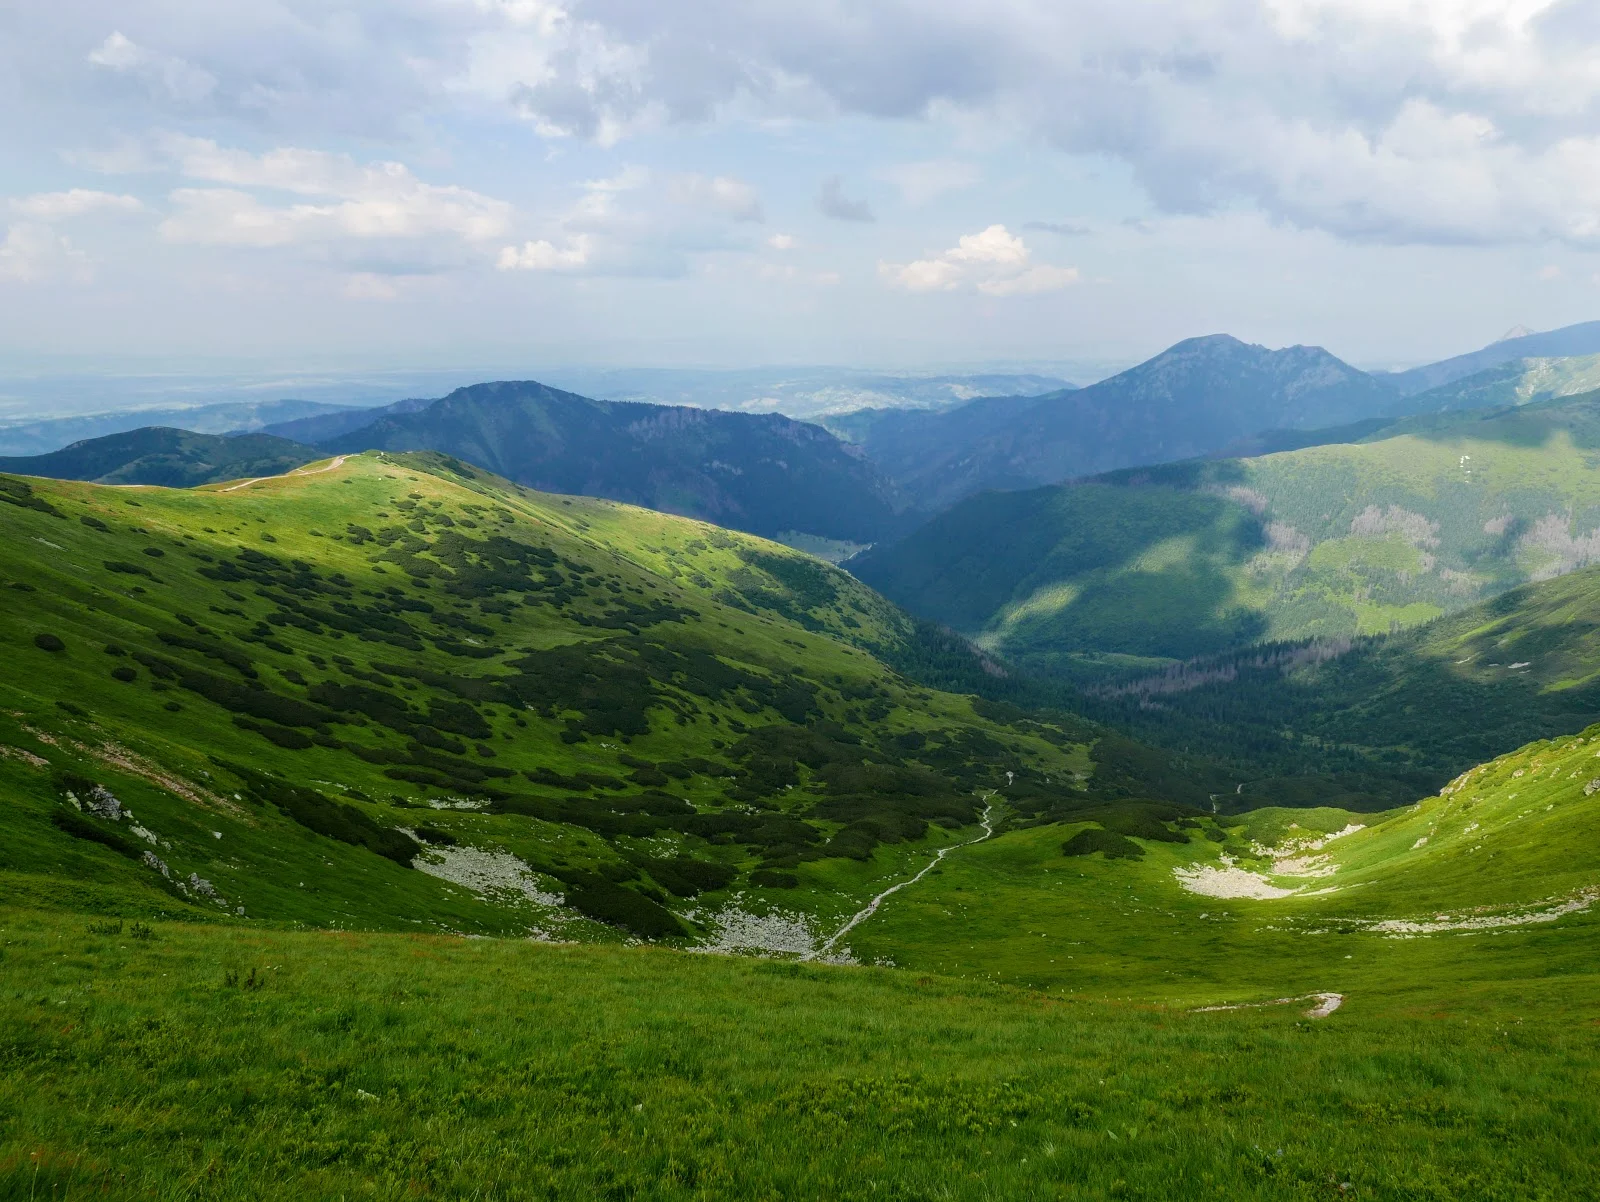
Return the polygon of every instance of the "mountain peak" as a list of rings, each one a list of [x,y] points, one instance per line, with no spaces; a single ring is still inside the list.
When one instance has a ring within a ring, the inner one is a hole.
[[[1520,324],[1513,327],[1496,339],[1494,345],[1515,339],[1530,336],[1538,332],[1525,325]]]

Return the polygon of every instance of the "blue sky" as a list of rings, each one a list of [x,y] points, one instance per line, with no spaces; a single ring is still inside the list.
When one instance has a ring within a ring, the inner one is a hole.
[[[695,0],[691,2],[495,0],[165,0],[63,0],[0,12],[0,102],[10,114],[0,145],[0,364],[416,366],[580,364],[733,366],[796,362],[898,367],[1137,360],[1184,336],[1222,331],[1271,345],[1314,341],[1362,365],[1403,364],[1474,348],[1519,323],[1543,329],[1600,316],[1600,12],[1575,0],[988,0]]]

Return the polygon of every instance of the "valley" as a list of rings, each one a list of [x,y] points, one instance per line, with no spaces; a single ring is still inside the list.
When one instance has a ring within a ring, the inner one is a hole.
[[[1139,467],[1045,489],[983,493],[834,567],[839,538],[775,531],[814,553],[655,507],[534,489],[479,466],[461,428],[509,448],[553,412],[597,403],[515,387],[380,415],[383,447],[315,448],[277,438],[140,430],[53,453],[87,481],[0,475],[0,971],[8,1039],[0,1048],[0,1187],[179,1198],[490,1192],[499,1196],[1147,1197],[1583,1197],[1593,1183],[1586,1085],[1600,1059],[1593,992],[1600,883],[1600,711],[1590,541],[1592,394],[1285,434],[1294,450]],[[704,429],[663,432],[685,466]],[[589,455],[551,451],[569,473]]]

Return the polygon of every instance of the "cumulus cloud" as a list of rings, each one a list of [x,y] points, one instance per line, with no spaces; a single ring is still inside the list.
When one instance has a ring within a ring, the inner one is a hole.
[[[86,57],[92,65],[118,73],[134,76],[143,82],[145,86],[169,99],[187,103],[195,103],[205,100],[217,86],[217,80],[212,74],[178,57],[152,51],[136,43],[120,32],[113,32]]]
[[[682,173],[661,178],[645,168],[629,165],[613,176],[587,180],[576,200],[564,211],[542,222],[544,235],[502,248],[497,263],[499,269],[571,274],[674,277],[686,274],[694,257],[710,253],[750,251],[754,243],[737,227],[765,220],[759,195],[753,186],[735,177]]]
[[[851,200],[844,195],[842,177],[835,175],[823,180],[817,199],[818,210],[828,218],[841,221],[867,223],[875,221],[875,217],[866,200]]]
[[[981,180],[982,174],[974,164],[954,159],[937,159],[893,165],[877,171],[878,177],[896,185],[906,203],[915,206],[923,205],[945,193],[971,187]]]
[[[520,247],[508,246],[501,251],[497,263],[499,270],[523,270],[553,272],[567,272],[580,270],[588,265],[593,245],[592,236],[580,234],[573,238],[565,248],[558,248],[548,240],[528,241]]]
[[[1011,234],[1004,225],[994,224],[979,232],[961,237],[956,246],[934,257],[903,264],[879,262],[879,275],[892,285],[910,292],[954,291],[967,286],[990,296],[1023,295],[1055,290],[1077,282],[1080,273],[1074,268],[1032,263],[1030,251],[1020,236]]]
[[[136,212],[143,209],[143,203],[133,196],[93,190],[75,188],[67,191],[35,194],[10,201],[10,209],[22,216],[48,222],[104,211]]]
[[[27,283],[37,281],[67,271],[81,276],[87,267],[87,257],[66,238],[58,234],[49,226],[33,222],[22,222],[10,226],[0,244],[0,278]]]
[[[785,251],[793,249],[798,245],[797,240],[794,236],[786,234],[775,234],[768,238],[766,243],[770,248],[781,251]]]
[[[175,242],[261,247],[343,239],[409,239],[444,237],[476,242],[500,236],[509,228],[512,209],[507,203],[458,186],[426,184],[398,162],[358,163],[351,156],[298,148],[282,148],[255,155],[198,138],[167,137],[160,146],[183,177],[231,187],[181,188],[171,193],[172,213],[160,226],[162,237]],[[315,198],[291,204],[265,200],[246,188]]]

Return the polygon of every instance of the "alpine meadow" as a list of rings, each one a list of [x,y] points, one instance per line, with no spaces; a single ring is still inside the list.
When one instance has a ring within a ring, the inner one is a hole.
[[[0,10],[7,99],[0,188],[0,1202],[412,1202],[1592,1202],[1600,1180],[1600,323],[1595,317],[1600,27],[1576,0],[1236,0],[1228,5],[863,0],[854,6],[617,0],[82,2]]]

